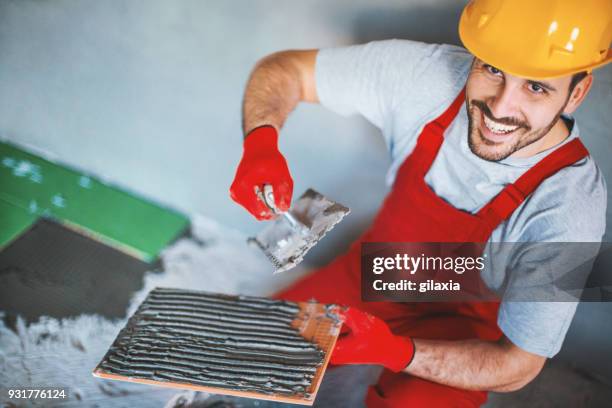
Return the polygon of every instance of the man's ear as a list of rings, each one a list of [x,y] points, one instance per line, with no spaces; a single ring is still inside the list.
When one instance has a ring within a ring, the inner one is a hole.
[[[580,105],[583,101],[590,90],[593,82],[593,75],[589,73],[589,74],[576,84],[572,92],[569,97],[565,108],[563,113],[568,114],[572,114]]]

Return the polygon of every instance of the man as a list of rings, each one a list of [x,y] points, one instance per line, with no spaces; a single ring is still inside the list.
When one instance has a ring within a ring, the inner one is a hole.
[[[606,189],[601,173],[578,138],[578,125],[570,116],[584,100],[594,81],[590,70],[611,61],[612,4],[606,0],[532,2],[528,0],[474,0],[463,10],[459,33],[466,48],[394,40],[336,49],[280,52],[266,57],[254,68],[246,89],[243,109],[244,153],[231,188],[231,196],[260,220],[274,217],[264,203],[258,200],[254,189],[272,183],[277,207],[286,212],[291,202],[292,180],[285,160],[277,148],[277,132],[299,101],[319,103],[341,114],[360,113],[382,130],[393,159],[388,178],[393,187],[369,230],[343,256],[279,294],[281,298],[299,301],[310,299],[351,306],[345,316],[350,333],[339,341],[332,357],[332,364],[380,364],[386,368],[377,385],[369,389],[366,399],[367,406],[478,406],[486,401],[486,391],[511,391],[521,388],[538,374],[547,358],[557,354],[575,311],[576,303],[513,302],[489,303],[368,303],[360,301],[360,242],[600,242],[605,228]],[[524,255],[520,262],[537,265],[539,260]]]

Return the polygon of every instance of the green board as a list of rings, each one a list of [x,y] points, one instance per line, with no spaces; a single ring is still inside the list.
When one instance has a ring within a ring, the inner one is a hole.
[[[29,213],[23,209],[14,205],[8,203],[4,201],[0,200],[0,249],[6,243],[10,242],[16,238],[30,226],[37,218],[37,216]]]
[[[69,226],[79,230],[148,262],[154,260],[162,249],[188,227],[189,221],[187,217],[175,211],[165,208],[104,183],[94,177],[78,172],[24,151],[8,143],[0,142],[0,247],[4,246],[41,216],[55,218]]]

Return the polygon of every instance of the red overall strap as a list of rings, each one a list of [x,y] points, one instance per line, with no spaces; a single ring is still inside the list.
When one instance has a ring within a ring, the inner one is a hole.
[[[544,180],[563,168],[571,165],[584,158],[589,154],[586,148],[578,138],[576,138],[552,152],[528,170],[513,183],[507,184],[501,192],[478,212],[477,216],[497,225],[508,218],[521,204],[540,184]]]
[[[422,169],[426,173],[435,159],[444,139],[444,133],[450,124],[454,119],[465,100],[465,88],[463,88],[449,107],[438,117],[425,125],[422,132],[417,141],[417,147],[421,149]]]

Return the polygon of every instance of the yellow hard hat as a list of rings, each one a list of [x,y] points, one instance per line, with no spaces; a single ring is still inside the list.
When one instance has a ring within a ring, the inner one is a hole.
[[[503,71],[516,76],[533,79],[544,79],[564,76],[583,71],[588,71],[612,61],[612,51],[609,46],[612,41],[612,0],[473,0],[464,8],[459,25],[459,34],[464,45],[473,55]]]

